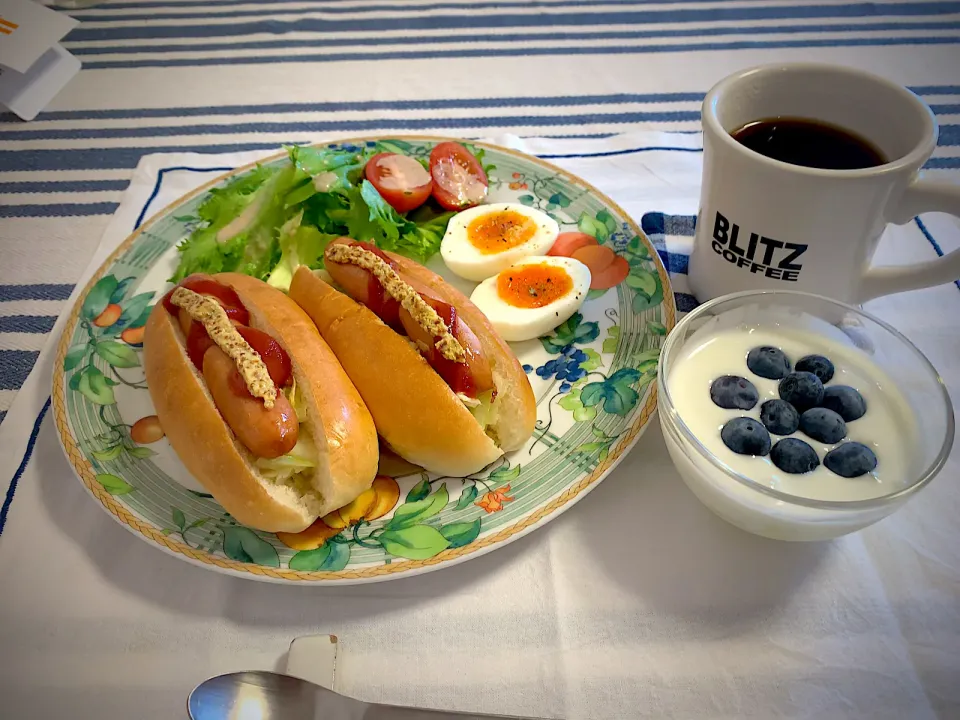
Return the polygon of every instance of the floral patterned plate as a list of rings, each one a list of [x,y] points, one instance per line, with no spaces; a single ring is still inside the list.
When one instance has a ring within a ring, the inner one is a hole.
[[[516,201],[552,214],[564,230],[581,232],[594,237],[597,246],[587,254],[596,281],[582,310],[542,339],[513,345],[533,385],[539,408],[536,430],[526,446],[470,477],[437,477],[399,463],[383,464],[373,488],[299,535],[269,534],[241,526],[189,475],[163,436],[141,371],[143,324],[176,267],[176,245],[196,226],[196,209],[210,190],[251,167],[239,169],[190,194],[156,215],[122,244],[96,273],[72,312],[60,342],[53,385],[53,408],[58,431],[68,458],[86,488],[122,525],[160,548],[199,565],[250,578],[282,582],[354,583],[402,577],[457,563],[497,548],[545,524],[575,503],[607,475],[643,432],[656,408],[655,377],[660,346],[677,313],[667,274],[655,251],[638,226],[610,200],[583,181],[541,160],[502,148],[481,145],[490,164],[490,202]],[[330,147],[361,148],[378,140],[403,153],[425,157],[440,139],[411,137],[344,141]],[[444,271],[438,255],[430,267]],[[283,162],[284,153],[264,162]]]

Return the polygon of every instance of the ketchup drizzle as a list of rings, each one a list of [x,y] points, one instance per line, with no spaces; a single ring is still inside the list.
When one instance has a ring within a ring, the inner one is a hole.
[[[474,379],[470,372],[468,363],[455,361],[447,359],[434,345],[422,353],[428,362],[455,393],[461,393],[472,398],[476,398],[476,387]],[[453,337],[459,340],[459,317],[454,306],[438,299],[421,294],[422,298],[435,310]],[[470,353],[468,348],[464,347],[465,352]]]
[[[179,286],[217,300],[240,334],[264,362],[272,380],[278,387],[283,387],[290,381],[292,369],[289,356],[276,340],[266,333],[248,326],[249,314],[235,290],[206,275],[192,275],[181,282]],[[209,336],[202,323],[192,319],[186,339],[186,348],[188,356],[198,370],[203,373],[203,356],[215,343]],[[235,368],[229,378],[231,390],[242,397],[250,394],[240,373]],[[167,311],[177,318],[181,309],[172,303],[173,288],[163,297],[162,302]]]

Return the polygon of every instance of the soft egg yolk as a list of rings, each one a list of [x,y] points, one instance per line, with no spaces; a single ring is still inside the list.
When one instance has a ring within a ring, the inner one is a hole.
[[[511,249],[529,241],[536,232],[536,222],[530,218],[514,210],[506,210],[482,215],[473,220],[467,228],[467,237],[471,244],[484,254],[495,254]]]
[[[546,264],[540,265],[532,264],[509,269],[500,274],[497,281],[497,292],[501,299],[508,304],[520,308],[539,308],[547,305],[570,293],[573,287],[573,280],[563,268]]]

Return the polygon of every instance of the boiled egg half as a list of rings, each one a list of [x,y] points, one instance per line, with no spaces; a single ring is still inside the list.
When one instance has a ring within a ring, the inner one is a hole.
[[[502,338],[512,342],[532,339],[548,333],[573,315],[584,303],[590,286],[591,274],[586,265],[573,258],[549,256],[524,258],[478,285],[471,296],[472,302],[485,314]]]
[[[450,221],[441,244],[440,253],[448,268],[459,277],[476,282],[490,278],[522,258],[530,256],[543,256],[551,249],[559,233],[558,223],[541,211],[517,203],[496,203],[473,207],[457,214]]]

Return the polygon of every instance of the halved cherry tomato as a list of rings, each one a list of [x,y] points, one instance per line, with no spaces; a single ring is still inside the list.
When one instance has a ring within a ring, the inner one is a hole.
[[[558,235],[553,245],[547,255],[552,256],[573,257],[573,253],[583,247],[590,245],[598,245],[596,238],[585,233],[579,232],[563,232]]]
[[[290,358],[280,344],[267,333],[251,327],[237,327],[238,332],[261,358],[266,365],[271,378],[278,388],[283,387],[289,382],[292,373]]]
[[[454,142],[442,142],[433,149],[430,156],[430,170],[433,180],[433,197],[446,209],[455,211],[465,209],[480,204],[487,196],[488,180],[482,166],[475,156],[461,144]]]
[[[433,180],[430,173],[414,158],[392,153],[379,153],[369,160],[365,168],[366,179],[370,181],[381,195],[397,212],[404,213],[421,206],[429,197],[433,188]]]

